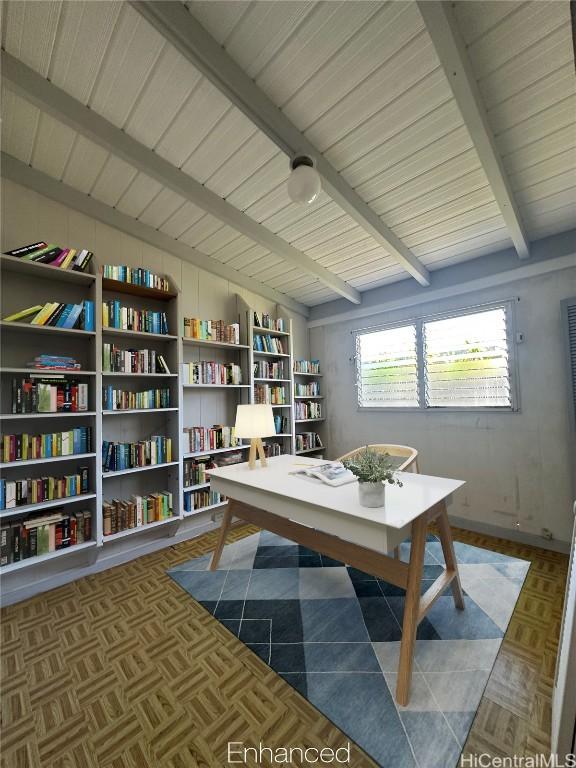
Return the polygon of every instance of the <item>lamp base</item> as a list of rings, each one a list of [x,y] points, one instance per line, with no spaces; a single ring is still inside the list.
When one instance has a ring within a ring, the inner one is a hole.
[[[256,468],[257,453],[262,467],[267,467],[267,463],[263,443],[261,438],[251,438],[250,443],[249,456],[248,463],[251,470]]]

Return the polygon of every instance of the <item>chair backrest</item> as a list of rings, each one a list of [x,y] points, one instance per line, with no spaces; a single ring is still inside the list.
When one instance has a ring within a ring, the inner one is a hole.
[[[391,456],[404,459],[397,468],[398,471],[409,471],[418,473],[418,451],[408,446],[389,444],[371,444],[371,445],[359,447],[345,454],[338,459],[340,461],[351,458],[364,450],[368,447],[369,449],[379,453],[386,453]]]

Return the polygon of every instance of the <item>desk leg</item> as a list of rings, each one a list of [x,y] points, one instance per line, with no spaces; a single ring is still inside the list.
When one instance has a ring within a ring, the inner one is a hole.
[[[210,563],[209,570],[214,571],[217,569],[226,540],[227,535],[230,529],[231,520],[233,515],[232,507],[233,501],[229,500],[224,513],[220,529],[218,541]]]
[[[443,551],[447,573],[455,572],[451,585],[455,604],[458,609],[463,610],[465,607],[460,580],[457,563],[454,550],[453,541],[445,504],[442,502],[442,510],[437,519],[437,524],[439,529],[440,539]]]
[[[410,693],[413,660],[417,630],[419,621],[420,592],[423,569],[427,528],[426,518],[423,514],[412,523],[410,560],[405,602],[396,693],[396,702],[403,706],[408,704]]]

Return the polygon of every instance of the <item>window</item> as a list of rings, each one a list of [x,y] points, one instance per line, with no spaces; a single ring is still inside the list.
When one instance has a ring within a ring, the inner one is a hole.
[[[471,309],[454,314],[418,319],[402,325],[356,332],[356,353],[358,400],[360,408],[418,408],[427,410],[481,408],[516,409],[512,356],[513,346],[509,343],[511,302],[503,304]]]

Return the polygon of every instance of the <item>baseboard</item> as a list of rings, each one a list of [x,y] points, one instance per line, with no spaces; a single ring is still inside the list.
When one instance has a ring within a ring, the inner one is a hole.
[[[498,526],[482,523],[465,518],[449,515],[450,522],[453,526],[474,532],[488,535],[540,548],[565,554],[570,554],[571,543],[552,539],[549,540],[535,534],[519,530],[503,528]]]
[[[116,551],[110,549],[108,555],[106,547],[99,548],[97,561],[83,567],[74,567],[55,573],[48,574],[43,577],[37,573],[43,566],[38,566],[33,579],[28,579],[26,584],[6,587],[6,580],[4,576],[0,598],[0,605],[4,607],[27,599],[77,580],[100,572],[162,549],[199,536],[219,527],[219,522],[213,522],[210,516],[201,521],[192,521],[187,525],[184,520],[175,535],[145,540],[138,544],[132,540],[130,548]]]

